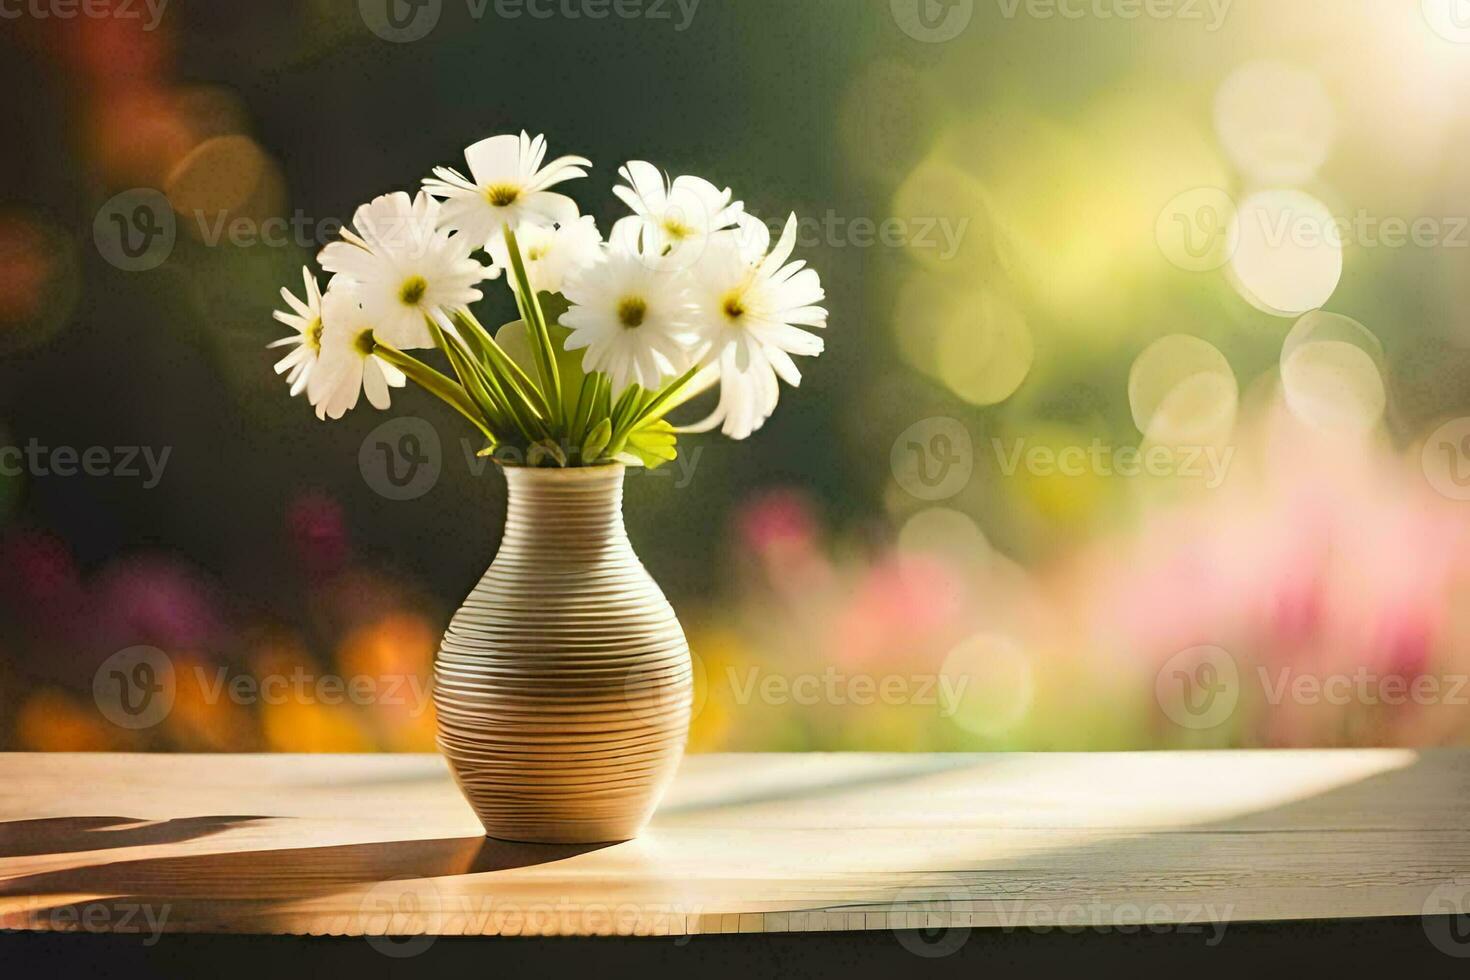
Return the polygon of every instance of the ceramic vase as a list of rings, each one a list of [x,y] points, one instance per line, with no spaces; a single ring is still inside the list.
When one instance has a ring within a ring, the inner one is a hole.
[[[674,611],[633,550],[622,518],[623,466],[564,469],[505,468],[509,501],[504,533],[496,559],[451,621],[436,662],[434,691],[440,749],[489,836],[512,841],[571,843],[618,841],[635,837],[647,822],[684,754],[692,700],[691,663],[686,640]]]

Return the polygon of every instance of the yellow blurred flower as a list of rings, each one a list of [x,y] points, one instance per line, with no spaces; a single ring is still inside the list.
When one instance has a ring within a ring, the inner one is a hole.
[[[30,751],[67,752],[107,751],[131,747],[131,738],[121,730],[107,724],[95,710],[88,710],[70,695],[56,690],[40,690],[29,696],[18,711],[16,722],[16,739],[20,749]]]

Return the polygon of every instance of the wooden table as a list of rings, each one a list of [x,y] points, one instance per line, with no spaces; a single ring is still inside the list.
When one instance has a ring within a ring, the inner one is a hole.
[[[690,757],[649,830],[638,841],[598,846],[526,845],[487,840],[436,756],[258,756],[0,755],[0,927],[51,932],[343,935],[662,935],[930,929],[919,941],[936,950],[977,930],[1195,934],[1201,947],[1241,922],[1409,917],[1454,910],[1470,880],[1470,752],[1368,751],[1003,755],[718,755]]]

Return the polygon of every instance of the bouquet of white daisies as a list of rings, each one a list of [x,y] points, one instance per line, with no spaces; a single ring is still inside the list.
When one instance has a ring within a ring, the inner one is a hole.
[[[824,341],[806,328],[825,327],[824,293],[817,273],[792,258],[798,222],[792,214],[773,248],[770,229],[724,190],[697,176],[668,177],[646,161],[625,164],[613,193],[633,211],[603,235],[572,199],[550,188],[586,174],[591,161],[571,155],[545,163],[546,140],[524,134],[492,136],[465,150],[469,174],[438,167],[415,196],[391,192],[359,208],[341,238],[322,249],[317,261],[331,277],[324,294],[312,269],[304,270],[305,297],[281,290],[289,309],[275,316],[297,332],[269,346],[293,348],[275,367],[290,383],[292,396],[304,391],[320,418],[339,419],[365,395],[374,408],[389,408],[390,390],[412,380],[456,409],[487,439],[486,456],[536,466],[588,466],[616,462],[653,467],[676,458],[676,434],[721,428],[730,437],[743,440],[762,425],[777,406],[780,379],[795,387],[802,378],[792,356],[818,356]],[[484,299],[480,283],[505,276],[520,317],[490,332],[471,308]],[[675,429],[667,413],[718,384],[718,404],[704,421]],[[408,352],[432,348],[443,354],[448,374]]]

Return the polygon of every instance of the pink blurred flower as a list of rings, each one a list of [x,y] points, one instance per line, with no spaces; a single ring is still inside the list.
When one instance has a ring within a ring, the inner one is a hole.
[[[882,660],[905,662],[931,659],[945,643],[935,635],[954,625],[965,606],[966,583],[946,562],[923,556],[890,556],[865,571],[833,625],[830,659],[838,663],[859,664]]]
[[[819,525],[808,497],[797,489],[783,488],[765,492],[743,507],[733,521],[741,548],[756,556],[769,582],[777,592],[787,596],[810,595],[832,587],[833,570],[821,547]]]
[[[48,627],[63,625],[81,609],[84,599],[79,570],[68,546],[55,536],[40,531],[19,531],[7,536],[0,545],[0,591],[20,616]]]
[[[297,498],[290,504],[287,514],[288,531],[292,547],[298,559],[310,575],[323,576],[338,573],[346,562],[350,551],[348,530],[341,505],[334,498],[318,493],[307,493]]]
[[[221,622],[214,590],[195,569],[178,560],[162,556],[144,556],[115,563],[101,573],[93,587],[93,600],[103,641],[119,648],[134,644],[148,644],[175,650],[206,648],[220,634]]]

